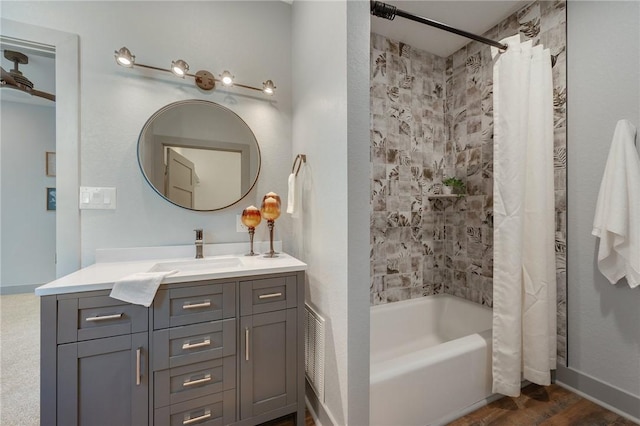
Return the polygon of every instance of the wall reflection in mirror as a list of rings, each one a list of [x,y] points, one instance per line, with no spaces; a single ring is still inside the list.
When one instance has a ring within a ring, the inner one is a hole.
[[[145,178],[156,192],[172,203],[184,208],[202,211],[218,210],[234,204],[246,196],[257,180],[260,168],[260,150],[254,134],[245,122],[231,110],[212,102],[200,100],[189,100],[172,103],[162,108],[151,117],[142,129],[138,142],[138,160]]]

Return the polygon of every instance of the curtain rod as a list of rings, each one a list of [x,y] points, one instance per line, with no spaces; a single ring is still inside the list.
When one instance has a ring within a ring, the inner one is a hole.
[[[391,20],[398,16],[440,29],[449,32],[489,45],[493,46],[502,50],[507,50],[508,46],[498,42],[469,32],[455,28],[440,22],[412,14],[380,1],[370,1],[371,8],[370,11],[372,15]]]

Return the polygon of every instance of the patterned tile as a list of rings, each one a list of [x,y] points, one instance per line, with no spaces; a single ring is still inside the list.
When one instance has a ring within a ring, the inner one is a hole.
[[[493,305],[493,109],[492,60],[489,47],[473,41],[446,59],[376,34],[371,35],[371,196],[372,210],[371,227],[371,304],[387,303],[446,292],[489,306]],[[532,2],[485,33],[488,38],[499,39],[519,33],[536,44],[541,43],[551,51],[554,94],[554,160],[556,227],[556,257],[558,296],[558,357],[563,363],[566,358],[566,27],[566,2],[562,0]],[[457,176],[466,183],[466,198],[454,200],[428,200],[428,194],[439,192],[443,176]]]

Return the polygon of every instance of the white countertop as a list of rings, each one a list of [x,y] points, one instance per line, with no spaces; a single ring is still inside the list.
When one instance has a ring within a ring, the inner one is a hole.
[[[140,272],[147,272],[158,263],[168,262],[195,261],[194,257],[168,257],[173,253],[181,253],[185,250],[165,250],[162,256],[152,259],[135,260],[141,256],[136,256],[135,249],[127,249],[130,261],[101,261],[36,288],[35,295],[42,296],[86,291],[103,290],[110,290],[113,286],[114,282],[129,275]],[[220,266],[210,270],[203,269],[178,272],[163,279],[162,284],[229,278],[306,270],[308,265],[285,253],[279,253],[278,257],[268,258],[262,254],[255,256],[245,256],[242,254],[212,256],[208,253],[222,251],[218,250],[205,249],[205,261],[216,258],[239,258],[239,265],[227,266]],[[120,256],[109,256],[109,259],[118,259]],[[247,245],[247,249],[240,252],[245,253],[249,250]],[[140,250],[141,254],[145,252],[144,248]],[[279,250],[279,245],[274,248]],[[179,248],[185,246],[175,246]]]

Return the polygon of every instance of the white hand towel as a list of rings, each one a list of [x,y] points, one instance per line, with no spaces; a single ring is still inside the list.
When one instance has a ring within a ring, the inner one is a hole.
[[[598,257],[598,269],[613,285],[624,276],[632,289],[640,284],[640,158],[634,144],[636,129],[628,120],[620,120],[616,127],[598,196],[592,234],[600,238]]]
[[[158,288],[164,278],[177,272],[176,270],[165,272],[149,272],[135,273],[125,277],[115,282],[111,292],[110,297],[127,302],[144,306],[149,307],[153,301]]]
[[[296,199],[296,177],[294,173],[290,173],[288,180],[288,188],[287,207],[286,212],[290,214],[295,214],[296,208],[295,197]]]

